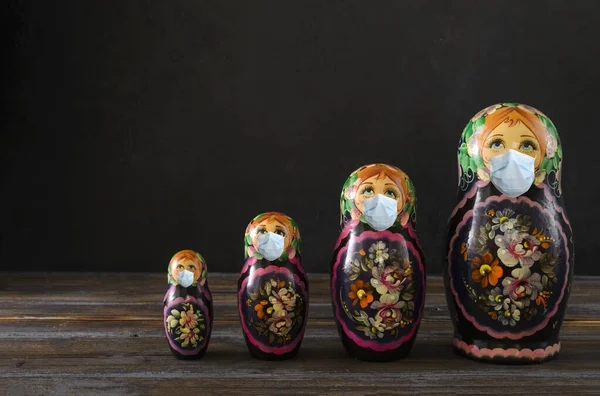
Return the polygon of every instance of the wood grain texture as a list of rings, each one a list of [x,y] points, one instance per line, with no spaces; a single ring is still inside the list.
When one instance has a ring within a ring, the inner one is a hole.
[[[324,275],[310,275],[310,300],[309,317],[304,342],[297,358],[282,362],[266,362],[252,359],[247,351],[239,324],[235,293],[237,276],[225,274],[212,274],[209,281],[215,304],[215,322],[213,335],[206,356],[199,361],[183,362],[171,356],[162,328],[162,298],[166,287],[165,276],[156,274],[75,274],[67,273],[31,274],[3,273],[0,283],[0,394],[15,395],[48,394],[106,395],[125,394],[210,394],[233,393],[258,394],[272,393],[301,394],[366,394],[376,392],[388,394],[487,393],[545,394],[568,393],[600,393],[600,295],[596,291],[600,283],[600,278],[576,278],[566,320],[561,331],[563,348],[558,359],[542,365],[526,366],[501,366],[475,362],[455,355],[451,347],[452,327],[447,311],[441,277],[428,277],[425,314],[415,347],[408,359],[389,363],[366,363],[348,358],[337,334],[329,297],[329,278]]]

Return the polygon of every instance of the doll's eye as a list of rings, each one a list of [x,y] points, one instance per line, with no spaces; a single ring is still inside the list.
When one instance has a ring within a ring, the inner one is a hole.
[[[195,269],[197,268],[193,265],[189,265],[188,268],[188,270],[193,271],[197,270]]]
[[[395,199],[397,198],[397,192],[392,189],[387,189],[384,194],[387,197]]]
[[[184,269],[184,266],[180,264],[178,264],[176,268],[180,270]]]
[[[537,149],[537,147],[534,142],[533,142],[529,140],[526,140],[521,143],[520,148],[523,151],[533,151]]]
[[[275,234],[279,235],[285,238],[286,236],[286,234],[284,230],[280,229],[276,229]]]
[[[504,143],[501,139],[497,139],[492,141],[487,146],[493,150],[494,150],[498,151],[504,149]]]
[[[257,231],[257,235],[262,235],[267,233],[266,229],[264,228],[259,228]]]
[[[363,191],[363,195],[368,196],[373,195],[374,191],[375,190],[371,187],[365,187]]]

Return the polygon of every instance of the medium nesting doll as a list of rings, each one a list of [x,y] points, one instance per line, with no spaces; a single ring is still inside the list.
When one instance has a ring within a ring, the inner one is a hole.
[[[169,263],[168,272],[168,279],[169,287],[164,298],[164,326],[167,339],[172,353],[177,357],[183,359],[197,359],[203,356],[208,346],[212,329],[213,319],[213,310],[211,294],[208,287],[206,262],[201,255],[191,250],[184,250],[175,254]]]
[[[245,339],[250,353],[256,358],[268,360],[281,360],[295,357],[300,347],[304,333],[308,309],[308,281],[301,263],[301,241],[298,226],[293,219],[281,213],[270,212],[256,216],[247,227],[245,235],[245,262],[238,281],[238,307]]]
[[[343,344],[350,356],[369,361],[391,361],[407,356],[413,345],[422,316],[425,288],[425,275],[423,255],[415,228],[416,220],[416,196],[413,184],[406,174],[396,167],[383,164],[373,164],[359,168],[351,174],[344,185],[340,198],[341,214],[341,232],[334,250],[332,262],[331,285],[334,313]]]
[[[574,264],[572,230],[564,208],[560,181],[562,150],[555,126],[543,113],[529,106],[513,103],[503,103],[486,108],[474,116],[463,131],[458,150],[459,176],[458,202],[449,219],[448,248],[445,269],[446,295],[455,330],[454,345],[458,352],[475,359],[507,363],[526,363],[547,361],[560,351],[559,332],[566,310]]]

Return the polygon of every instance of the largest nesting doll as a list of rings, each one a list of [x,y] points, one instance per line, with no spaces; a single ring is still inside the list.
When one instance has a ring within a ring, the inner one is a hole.
[[[238,281],[238,308],[243,331],[247,346],[251,354],[258,359],[271,360],[281,360],[294,357],[299,350],[305,330],[308,308],[308,281],[301,263],[301,240],[297,223],[291,218],[284,214],[276,212],[269,212],[256,216],[247,226],[245,237],[245,262]]]
[[[422,315],[425,289],[425,276],[423,256],[416,230],[416,195],[412,182],[404,172],[393,166],[382,164],[372,164],[360,168],[353,172],[344,184],[340,199],[341,215],[340,221],[341,233],[334,249],[331,271],[331,290],[336,321],[343,344],[350,356],[366,361],[388,361],[406,357],[414,343]]]
[[[486,108],[473,117],[464,130],[460,140],[458,153],[459,173],[458,203],[451,215],[449,222],[447,258],[445,268],[446,295],[455,330],[454,345],[458,352],[475,359],[503,362],[529,363],[549,360],[560,351],[559,332],[567,305],[574,263],[572,232],[564,207],[560,182],[562,151],[556,128],[550,120],[538,110],[522,104],[504,103]]]

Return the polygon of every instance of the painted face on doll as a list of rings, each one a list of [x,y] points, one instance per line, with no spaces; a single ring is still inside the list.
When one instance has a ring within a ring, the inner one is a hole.
[[[201,275],[202,270],[202,266],[193,260],[187,258],[183,258],[176,261],[171,264],[171,268],[172,274],[173,279],[177,281],[180,273],[186,270],[193,273],[194,278],[193,283],[197,282]]]
[[[355,206],[362,214],[363,210],[363,204],[364,200],[368,199],[380,194],[397,201],[397,215],[401,212],[404,205],[404,196],[400,187],[391,179],[387,176],[383,177],[376,175],[365,179],[358,187],[354,200]]]
[[[493,130],[489,134],[484,141],[483,147],[481,149],[481,155],[485,165],[489,170],[490,166],[489,161],[494,156],[504,153],[507,149],[512,149],[535,158],[534,167],[537,170],[543,157],[539,141],[535,135],[526,125],[519,121],[515,123],[507,122],[501,123]]]
[[[284,238],[284,250],[288,249],[290,245],[291,240],[292,236],[290,233],[289,228],[287,227],[279,221],[272,218],[266,218],[266,219],[257,224],[254,229],[252,233],[252,243],[254,248],[258,250],[258,237],[262,235],[266,234],[270,232],[278,235]]]

